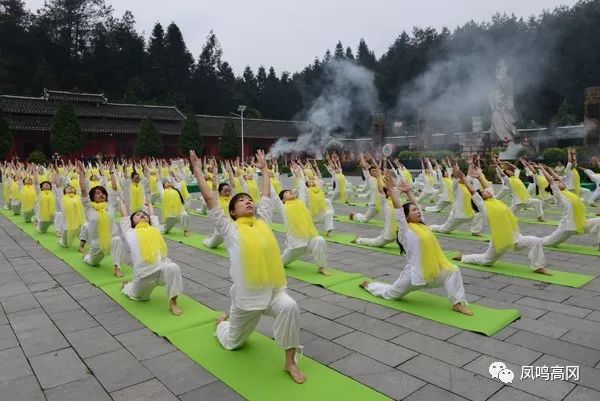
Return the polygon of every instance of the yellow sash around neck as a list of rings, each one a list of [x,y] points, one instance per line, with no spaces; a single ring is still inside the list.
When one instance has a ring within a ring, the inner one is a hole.
[[[138,211],[142,210],[144,203],[144,191],[142,183],[137,183],[131,182],[130,187],[130,209],[132,213]]]
[[[163,222],[168,218],[179,217],[183,211],[183,205],[179,193],[173,188],[168,188],[163,191],[162,200],[162,214]]]
[[[50,189],[51,190],[42,190],[40,194],[40,207],[39,211],[40,215],[40,221],[47,222],[52,221],[54,217],[56,210],[56,201],[54,192]]]
[[[448,177],[444,177],[443,180],[446,190],[448,194],[448,199],[451,203],[455,203],[454,202],[453,181],[449,178]]]
[[[296,238],[306,240],[318,236],[318,233],[307,207],[301,200],[297,199],[285,201],[284,206],[288,228],[290,234]]]
[[[519,233],[518,221],[516,217],[508,206],[502,202],[494,198],[488,198],[485,202],[486,211],[492,237],[492,241],[497,253],[501,253],[510,249],[514,249],[515,239],[515,235]]]
[[[578,234],[584,233],[586,224],[586,208],[581,198],[572,192],[567,190],[562,190],[561,192],[567,199],[571,205],[576,228]]]
[[[92,202],[91,205],[93,209],[97,212],[98,216],[98,237],[101,247],[105,254],[109,253],[111,246],[111,223],[108,208],[108,202]]]
[[[269,287],[280,288],[286,286],[286,278],[282,262],[280,250],[277,242],[270,227],[263,221],[254,217],[240,217],[235,222],[237,226],[240,239],[240,243],[241,255],[245,281],[250,288],[260,289]]]
[[[66,221],[66,229],[69,231],[75,231],[84,224],[85,220],[85,214],[83,206],[81,199],[78,195],[74,194],[64,194],[62,202],[62,208]],[[109,235],[110,238],[110,232]]]
[[[251,179],[246,181],[248,192],[254,203],[257,204],[260,200],[260,194],[258,186],[258,183],[253,179]]]
[[[525,202],[531,198],[531,196],[527,189],[521,180],[514,175],[509,177],[508,181],[512,191],[518,197],[521,202]]]
[[[581,196],[580,185],[580,176],[578,171],[577,168],[572,168],[572,180],[573,188],[572,192],[574,192],[578,197]]]
[[[325,195],[321,189],[317,186],[312,186],[314,187],[310,187],[308,193],[309,193],[310,211],[312,218],[328,210],[328,206],[325,197]]]
[[[339,191],[340,199],[343,203],[344,202],[348,199],[347,193],[347,183],[345,177],[342,173],[336,173],[337,183],[339,186]]]
[[[23,184],[21,191],[21,208],[23,212],[28,212],[33,210],[37,201],[37,194],[35,189],[32,184]]]
[[[472,204],[471,205],[472,196],[469,190],[466,186],[465,184],[461,183],[457,186],[462,193],[463,197],[463,206],[465,213],[465,215],[469,218],[474,216],[474,210]]]
[[[447,258],[444,254],[433,232],[425,224],[419,223],[409,223],[408,225],[411,230],[418,236],[420,244],[421,260],[421,267],[424,278],[426,282],[431,282],[440,274],[440,270],[451,270],[456,268]]]
[[[137,237],[140,254],[143,260],[149,264],[153,264],[161,260],[162,257],[166,257],[168,254],[168,249],[163,237],[157,229],[144,221],[140,221],[134,229]]]

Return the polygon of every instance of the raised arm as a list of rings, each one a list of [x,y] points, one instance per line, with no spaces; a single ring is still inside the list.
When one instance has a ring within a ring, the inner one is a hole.
[[[209,209],[212,209],[218,206],[218,202],[213,191],[209,188],[204,176],[202,169],[202,163],[194,151],[190,151],[190,160],[193,170],[195,176],[203,197]]]
[[[270,193],[271,185],[269,177],[269,171],[267,163],[265,158],[265,154],[263,150],[257,150],[256,157],[256,162],[253,164],[256,168],[261,170],[262,178],[262,191],[261,193],[263,197],[270,198]]]

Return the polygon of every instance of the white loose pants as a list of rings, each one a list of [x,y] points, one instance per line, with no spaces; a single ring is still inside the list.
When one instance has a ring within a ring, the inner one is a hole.
[[[100,247],[98,241],[93,241],[91,248],[83,257],[83,262],[91,266],[98,266],[104,257],[106,256],[104,252]],[[113,236],[111,240],[111,248],[110,253],[114,266],[121,266],[122,263],[124,263],[123,256],[123,242],[121,238],[117,236]]]
[[[356,241],[357,244],[362,245],[377,247],[382,247],[390,243],[396,242],[395,241],[395,239],[387,239],[382,235],[377,236],[379,237],[371,238],[357,238]]]
[[[367,222],[374,218],[378,213],[378,211],[375,204],[368,204],[368,206],[367,210],[364,214],[360,213],[355,213],[353,217],[354,220],[361,222]]]
[[[184,211],[179,216],[175,217],[170,217],[166,218],[160,229],[162,234],[166,234],[167,233],[178,224],[181,226],[182,230],[187,231],[189,227],[189,214]]]
[[[522,209],[526,207],[533,207],[535,211],[536,217],[544,217],[542,202],[540,199],[535,198],[531,198],[527,200],[527,201],[511,205],[511,209],[515,215]]]
[[[560,244],[568,239],[572,236],[578,233],[574,230],[566,230],[559,226],[556,230],[549,235],[542,238],[544,245],[554,246]],[[596,243],[600,245],[600,218],[593,218],[591,219],[587,219],[584,231],[586,233],[591,233],[596,234]]]
[[[285,266],[306,254],[311,253],[316,263],[319,267],[327,267],[328,263],[327,256],[327,247],[325,239],[321,236],[310,238],[306,246],[294,248],[286,248],[282,254],[283,265]]]
[[[283,290],[279,290],[274,294],[266,310],[245,310],[241,309],[232,303],[230,310],[229,319],[219,324],[216,329],[217,339],[224,348],[228,350],[234,350],[240,348],[254,330],[262,315],[270,316],[275,318],[274,327],[274,336],[276,341],[282,349],[299,348],[299,322],[300,314],[296,301]]]
[[[545,255],[543,249],[544,239],[533,236],[524,236],[519,234],[519,235],[515,243],[515,250],[527,250],[529,262],[532,270],[535,270],[546,267]],[[485,253],[477,254],[463,255],[461,261],[465,263],[469,263],[483,265],[491,265],[501,257],[505,252],[498,253],[495,248],[491,240]]]
[[[160,263],[162,264],[159,270],[145,277],[140,278],[134,277],[133,281],[125,285],[121,292],[133,300],[149,300],[152,292],[156,286],[162,286],[166,287],[167,296],[171,299],[179,295],[183,291],[182,277],[180,269],[178,265],[170,261]]]

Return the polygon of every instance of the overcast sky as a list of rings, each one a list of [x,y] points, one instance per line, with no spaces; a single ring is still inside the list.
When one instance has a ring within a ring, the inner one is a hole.
[[[120,16],[126,10],[131,10],[135,16],[137,29],[147,38],[156,22],[160,22],[165,26],[174,21],[181,29],[188,48],[196,59],[210,30],[214,30],[222,46],[225,60],[229,62],[238,75],[247,64],[254,69],[261,65],[274,66],[278,74],[284,70],[295,72],[312,62],[317,55],[320,59],[327,48],[332,50],[339,39],[345,47],[350,45],[354,52],[361,37],[365,38],[368,45],[379,57],[403,30],[411,31],[413,26],[440,28],[444,26],[452,29],[471,20],[488,21],[495,12],[512,13],[525,18],[538,14],[544,9],[552,9],[557,6],[576,4],[575,0],[348,0],[341,1],[327,0],[213,0],[105,0],[115,9],[115,15]],[[25,0],[27,7],[33,10],[40,8],[45,0]]]

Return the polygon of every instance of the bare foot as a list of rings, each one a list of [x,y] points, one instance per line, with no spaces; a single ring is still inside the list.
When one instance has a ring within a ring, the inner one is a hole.
[[[352,243],[356,244],[357,242],[358,237],[353,238],[350,242],[351,243]]]
[[[366,290],[368,285],[371,283],[368,281],[363,281],[363,282],[359,284],[359,288],[360,287]]]
[[[551,276],[554,274],[548,269],[546,268],[540,268],[536,270],[533,272],[546,275]]]
[[[452,305],[452,310],[453,310],[460,313],[466,315],[471,316],[473,315],[473,311],[468,307],[467,306],[460,303],[459,303]]]
[[[190,236],[189,230],[184,230],[184,236],[188,237],[189,236]]]
[[[301,384],[302,384],[307,380],[306,376],[302,373],[294,362],[289,362],[291,363],[287,363],[283,370],[286,371],[296,383]]]
[[[540,222],[545,222],[546,220],[542,217],[538,217],[537,221]]]
[[[334,236],[333,230],[330,230],[326,232],[326,236],[330,238]]]
[[[176,299],[171,299],[170,302],[170,310],[172,314],[176,316],[180,316],[183,312],[179,307],[177,304]]]
[[[222,315],[218,317],[216,321],[217,322],[217,326],[221,324],[223,322],[227,320],[227,315]]]
[[[354,213],[350,213],[349,215],[349,219],[352,220],[354,219]]]
[[[119,278],[123,277],[124,275],[120,267],[116,266],[114,268],[114,275]]]
[[[472,233],[472,236],[479,237],[483,237],[483,234],[479,233]]]
[[[81,253],[85,253],[85,246],[80,246],[79,251]]]
[[[126,287],[124,286],[130,282],[127,280],[125,280],[121,282],[122,286],[121,288],[124,289],[122,288]]]
[[[331,274],[328,268],[324,267],[320,267],[318,270],[318,274],[319,273],[326,276],[330,276]]]
[[[452,256],[452,260],[458,261],[462,261],[462,254],[461,252],[457,252],[459,253],[453,257]]]

